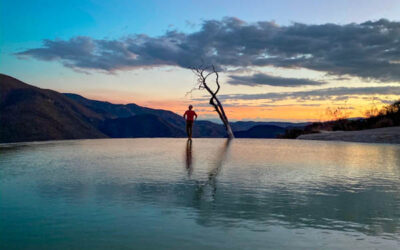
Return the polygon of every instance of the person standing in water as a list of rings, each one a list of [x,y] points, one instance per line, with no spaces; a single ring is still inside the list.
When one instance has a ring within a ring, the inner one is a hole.
[[[183,118],[186,119],[186,129],[188,137],[191,141],[192,135],[192,130],[193,124],[195,119],[197,119],[197,115],[193,109],[192,111],[193,107],[192,105],[189,105],[188,110],[184,113]]]

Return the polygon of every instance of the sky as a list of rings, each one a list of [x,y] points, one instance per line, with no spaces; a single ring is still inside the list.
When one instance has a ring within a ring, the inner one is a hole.
[[[184,112],[188,104],[193,104],[201,119],[217,119],[216,113],[209,107],[207,93],[203,90],[190,91],[196,87],[196,77],[189,68],[204,64],[215,64],[220,72],[221,90],[219,94],[230,120],[290,121],[315,121],[332,119],[332,111],[339,110],[340,115],[352,117],[364,116],[366,111],[375,107],[381,107],[400,98],[400,0],[351,0],[323,1],[319,0],[239,1],[229,0],[171,1],[103,1],[95,0],[43,1],[0,0],[0,72],[14,77],[38,87],[80,94],[88,98],[118,103],[133,103],[154,108],[168,109],[180,114]]]

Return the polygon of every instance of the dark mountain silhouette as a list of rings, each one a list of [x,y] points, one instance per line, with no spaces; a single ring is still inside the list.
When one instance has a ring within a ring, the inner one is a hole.
[[[239,138],[275,138],[279,135],[284,133],[285,129],[284,128],[272,125],[258,125],[248,129],[250,130],[240,131],[234,132],[236,137]]]
[[[124,105],[88,99],[76,94],[62,94],[51,90],[34,87],[7,75],[0,74],[0,142],[14,142],[71,139],[118,137],[185,137],[185,122],[182,116],[167,110],[155,109],[140,106],[133,103]],[[274,137],[281,129],[276,126],[268,126],[272,122],[236,122],[232,123],[232,128],[237,132],[237,137],[252,137],[269,138]],[[193,133],[194,137],[226,137],[226,132],[223,125],[201,120],[195,122]]]
[[[170,126],[172,130],[181,130],[180,136],[173,136],[176,137],[183,137],[186,135],[185,128],[185,122],[182,116],[176,114],[170,111],[158,109],[145,108],[135,104],[113,104],[108,102],[92,100],[88,99],[76,94],[67,93],[66,96],[103,116],[104,120],[109,119],[124,118],[138,115],[149,114],[154,115],[160,118]],[[226,133],[222,125],[207,121],[196,121],[196,124],[193,129],[193,133],[194,137],[224,137]],[[110,133],[115,127],[106,128],[106,126],[116,123],[117,121],[108,121],[102,124],[102,131],[107,131]],[[129,126],[129,120],[118,120],[118,123],[128,123],[125,125]],[[140,119],[135,120],[135,122],[140,123]],[[148,121],[142,121],[145,123]],[[131,137],[130,135],[125,137]]]
[[[184,137],[185,135],[184,130],[176,128],[172,126],[166,121],[158,116],[150,114],[140,114],[134,116],[126,117],[122,118],[110,119],[105,120],[99,127],[102,132],[114,138],[151,137]]]
[[[98,114],[61,94],[52,90],[42,89],[26,84],[12,77],[0,73],[0,142],[11,142],[45,140],[70,139],[91,138],[102,138],[107,136],[98,130],[93,124],[94,124],[102,118]]]
[[[311,123],[307,122],[300,123],[282,122],[266,122],[246,121],[238,121],[236,122],[231,122],[231,126],[233,131],[242,131],[250,129],[255,126],[262,125],[272,125],[284,128],[295,127],[303,127]]]
[[[226,131],[223,125],[214,123],[209,121],[200,120],[195,122],[195,124],[193,128],[193,136],[196,137],[202,137],[219,138],[226,137]]]
[[[127,104],[113,104],[108,102],[102,101],[92,100],[88,99],[76,94],[66,93],[64,95],[73,100],[101,115],[105,119],[111,119],[128,117],[143,114],[152,114],[162,118],[167,121],[172,125],[181,128],[184,123],[184,119],[180,116],[168,110],[154,109],[149,108],[140,106],[133,103]]]

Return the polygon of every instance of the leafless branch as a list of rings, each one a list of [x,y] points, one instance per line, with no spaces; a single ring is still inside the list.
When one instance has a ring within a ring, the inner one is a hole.
[[[202,65],[198,67],[192,67],[191,69],[193,73],[197,76],[198,88],[200,89],[205,88],[211,96],[209,102],[209,104],[213,106],[215,110],[224,124],[228,134],[229,138],[234,138],[234,136],[227,117],[222,105],[222,104],[217,97],[217,93],[218,93],[221,87],[219,80],[219,75],[214,65],[208,66],[204,66]],[[216,78],[215,79],[215,83],[217,87],[215,91],[210,88],[207,82],[207,78],[215,73]],[[187,93],[192,93],[193,89],[192,90]],[[209,72],[205,74],[208,70]]]

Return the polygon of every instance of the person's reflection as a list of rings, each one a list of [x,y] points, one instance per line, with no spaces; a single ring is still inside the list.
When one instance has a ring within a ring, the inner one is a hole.
[[[205,189],[210,188],[211,194],[211,198],[214,200],[216,194],[217,188],[217,177],[221,171],[222,167],[223,164],[226,158],[227,154],[231,141],[231,139],[227,139],[223,145],[223,146],[217,153],[217,157],[214,165],[212,169],[209,171],[207,180],[203,183],[199,183],[198,186],[196,194],[196,199],[201,199],[204,194],[205,194]]]
[[[193,171],[192,162],[192,140],[188,139],[187,141],[186,150],[186,169],[189,177],[191,176]]]

